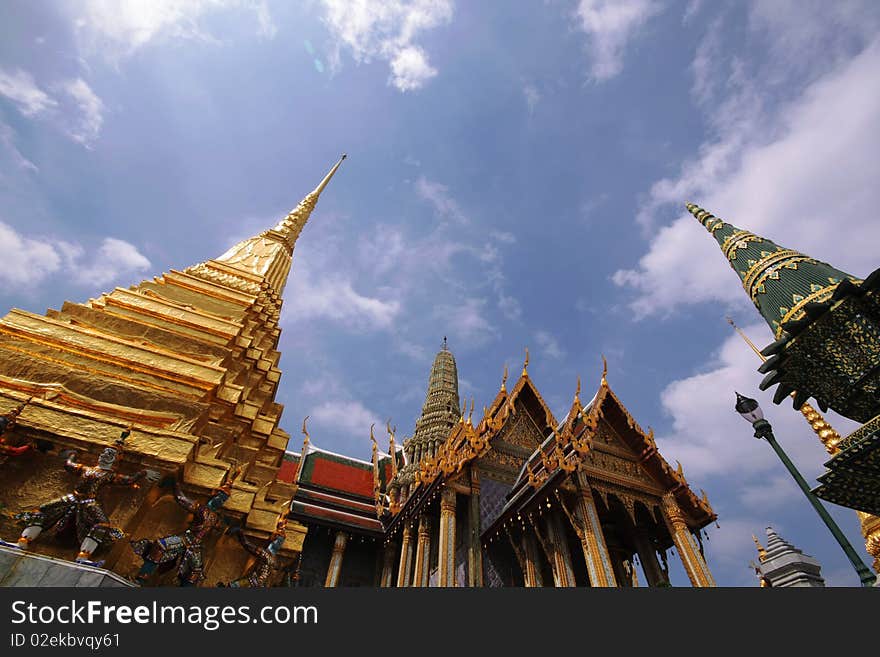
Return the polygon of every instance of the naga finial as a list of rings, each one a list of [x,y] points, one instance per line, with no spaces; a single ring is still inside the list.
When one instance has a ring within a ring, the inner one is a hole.
[[[506,363],[505,363],[500,391],[502,392],[506,392],[506,383],[508,376],[508,367]]]
[[[374,429],[375,423],[372,423],[370,427],[370,439],[372,442],[372,447],[374,454],[377,449],[378,444],[374,435]]]
[[[523,378],[528,376],[527,369],[529,362],[529,351],[527,346],[525,349],[525,358],[522,373]]]
[[[576,391],[574,397],[574,402],[580,405],[580,401],[579,397],[581,389],[581,380],[579,374],[577,377]]]
[[[472,415],[473,413],[475,401],[473,397],[471,400],[470,409],[467,419],[467,424],[470,425],[472,424]]]
[[[303,443],[303,457],[308,446],[310,441],[310,437],[307,428],[306,423],[310,416],[305,416],[302,426],[302,432],[305,437]]]
[[[603,370],[601,382],[603,385],[607,386],[607,374],[608,370],[607,361],[604,355],[601,356],[603,363]]]

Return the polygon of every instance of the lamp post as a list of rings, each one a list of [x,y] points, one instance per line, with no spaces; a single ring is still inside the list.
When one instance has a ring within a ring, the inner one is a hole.
[[[839,544],[856,571],[863,586],[871,586],[875,583],[876,578],[860,558],[831,516],[810,489],[807,483],[777,442],[772,432],[772,426],[764,417],[761,408],[756,400],[746,397],[737,392],[736,411],[746,420],[751,423],[755,431],[755,438],[764,439],[769,443]]]

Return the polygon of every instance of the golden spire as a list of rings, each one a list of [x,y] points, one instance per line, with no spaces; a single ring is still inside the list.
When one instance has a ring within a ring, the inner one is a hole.
[[[321,193],[325,188],[334,175],[344,159],[348,156],[344,152],[340,158],[314,190],[309,194],[282,220],[275,226],[274,230],[287,236],[291,236],[295,239],[304,226],[315,206]]]
[[[608,370],[607,361],[603,354],[601,355],[603,363],[603,370],[601,382],[603,386],[608,386],[607,379],[607,374]]]
[[[310,416],[305,416],[302,426],[302,432],[305,437],[303,441],[302,454],[303,459],[308,448],[310,441],[310,437],[307,428],[306,423]]]
[[[764,547],[760,543],[757,537],[753,533],[752,537],[757,549],[758,554],[759,558],[759,561],[763,562],[766,558],[766,551]]]
[[[310,216],[321,193],[335,173],[345,157],[344,153],[339,160],[316,188],[309,194],[283,219],[273,228],[242,241],[233,246],[214,261],[243,271],[261,278],[271,286],[278,295],[282,295],[291,266],[293,250],[298,237]],[[188,271],[203,272],[216,266],[209,261],[192,267]],[[222,267],[222,272],[225,276],[229,272]]]
[[[578,374],[577,379],[576,390],[573,401],[578,405],[581,403],[579,397],[580,392],[581,388],[581,382],[580,377]]]
[[[842,438],[838,433],[825,419],[821,414],[808,403],[804,402],[801,406],[799,410],[818,437],[829,454],[834,455],[840,451],[838,445]],[[766,361],[766,359],[748,337],[739,328],[730,317],[726,317],[727,321],[737,332],[762,361]],[[794,397],[794,392],[790,396]]]
[[[525,349],[525,359],[522,374],[523,377],[528,377],[527,369],[529,362],[529,351],[527,346]]]
[[[472,427],[472,415],[473,413],[475,401],[473,397],[471,400],[470,409],[467,419],[467,424]],[[466,400],[464,404],[467,404]]]
[[[502,380],[500,391],[506,393],[506,381],[508,377],[508,368],[506,363],[505,363]]]

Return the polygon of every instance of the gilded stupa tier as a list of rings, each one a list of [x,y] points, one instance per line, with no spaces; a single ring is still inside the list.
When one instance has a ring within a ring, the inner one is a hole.
[[[242,469],[224,509],[240,517],[246,532],[262,539],[272,533],[292,494],[291,485],[276,478],[290,436],[278,426],[283,407],[274,400],[280,376],[278,343],[281,297],[290,268],[294,245],[319,196],[339,166],[341,159],[313,192],[273,228],[238,244],[221,256],[180,271],[173,270],[128,288],[118,288],[83,303],[67,303],[43,316],[13,308],[0,322],[0,415],[25,402],[16,424],[17,441],[39,439],[52,446],[48,454],[33,453],[4,463],[4,483],[0,491],[0,501],[10,513],[30,508],[56,492],[64,492],[65,480],[54,474],[61,462],[55,454],[65,448],[96,454],[115,440],[125,426],[133,428],[125,446],[123,470],[145,467],[176,475],[190,493],[206,495],[221,485],[235,468]],[[164,507],[157,487],[146,487],[110,512],[112,521],[134,537],[159,533],[179,520]],[[131,555],[118,544],[106,564],[118,572],[126,571]],[[305,529],[289,522],[285,550],[299,551]],[[242,564],[216,559],[212,577],[237,576]],[[0,522],[4,537],[18,533],[6,516]],[[56,548],[50,540],[38,547],[50,553]]]

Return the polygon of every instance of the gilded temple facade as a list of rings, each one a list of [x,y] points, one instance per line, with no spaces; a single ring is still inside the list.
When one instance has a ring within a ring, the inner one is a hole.
[[[396,429],[387,425],[388,449],[382,450],[371,427],[372,459],[364,461],[322,449],[303,420],[301,452],[289,452],[289,436],[280,425],[283,407],[274,401],[279,381],[280,309],[297,239],[344,155],[312,193],[274,227],[239,243],[219,257],[40,315],[13,308],[0,322],[0,539],[0,565],[40,560],[44,581],[247,586],[668,586],[668,553],[674,550],[693,586],[715,586],[702,549],[702,529],[717,518],[706,497],[691,490],[681,466],[671,467],[658,451],[651,432],[642,430],[609,386],[605,371],[591,401],[581,404],[579,383],[570,409],[560,421],[551,412],[528,373],[528,351],[521,374],[508,391],[506,368],[498,394],[478,418],[459,399],[457,363],[445,340],[430,370],[424,404],[411,437],[397,444]],[[56,577],[59,564],[75,573]]]
[[[671,467],[658,452],[652,433],[643,431],[610,388],[605,373],[590,403],[582,405],[579,388],[563,421],[556,420],[525,368],[508,392],[505,374],[499,393],[475,424],[472,409],[459,409],[456,359],[444,344],[432,365],[425,402],[412,437],[396,447],[394,429],[386,427],[390,440],[387,453],[375,446],[371,463],[317,449],[307,435],[301,454],[288,455],[281,476],[296,486],[290,517],[308,527],[298,579],[299,585],[408,587],[669,586],[668,554],[674,549],[693,587],[716,585],[703,554],[701,530],[717,518],[704,493],[697,495],[690,489],[681,466]]]

